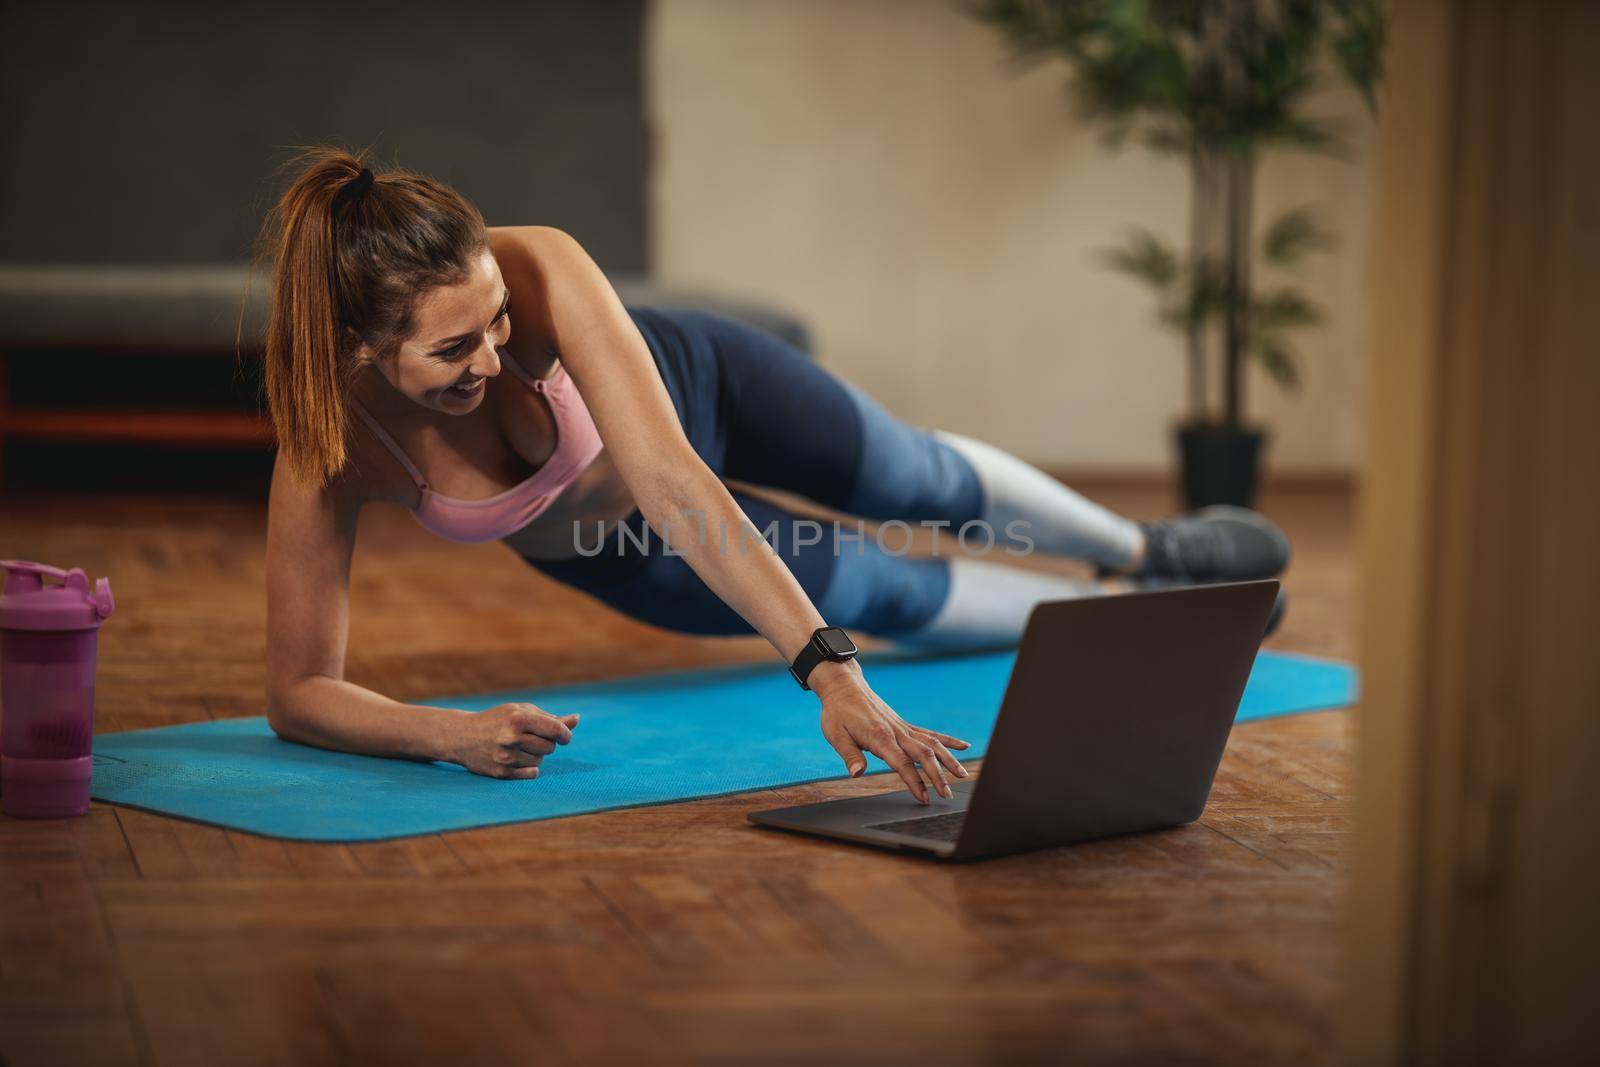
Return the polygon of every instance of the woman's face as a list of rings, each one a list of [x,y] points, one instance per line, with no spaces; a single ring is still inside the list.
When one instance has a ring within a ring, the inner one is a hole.
[[[437,287],[422,294],[413,310],[414,330],[392,355],[376,360],[363,350],[393,388],[416,403],[447,414],[458,415],[473,411],[484,399],[487,379],[501,373],[498,349],[510,340],[509,294],[495,259],[487,250],[471,263],[468,276],[462,283]]]

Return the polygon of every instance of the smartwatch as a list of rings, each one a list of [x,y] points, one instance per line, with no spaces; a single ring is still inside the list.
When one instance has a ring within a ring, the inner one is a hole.
[[[789,668],[791,674],[804,690],[810,690],[807,680],[814,667],[823,660],[842,662],[855,658],[859,650],[844,629],[836,627],[825,627],[815,630],[806,646],[800,651]]]

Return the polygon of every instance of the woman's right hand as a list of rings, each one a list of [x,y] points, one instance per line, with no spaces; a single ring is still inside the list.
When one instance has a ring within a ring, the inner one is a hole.
[[[579,721],[578,714],[554,716],[530,703],[507,703],[465,717],[450,760],[477,774],[504,779],[529,779],[538,777],[541,761],[559,745],[568,744]]]

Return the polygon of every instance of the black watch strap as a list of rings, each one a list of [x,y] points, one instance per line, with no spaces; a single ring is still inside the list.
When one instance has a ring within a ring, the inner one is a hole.
[[[791,674],[802,688],[809,691],[808,678],[817,664],[825,660],[841,662],[854,658],[859,650],[845,630],[837,627],[823,627],[814,631],[806,646],[798,653],[789,669]]]

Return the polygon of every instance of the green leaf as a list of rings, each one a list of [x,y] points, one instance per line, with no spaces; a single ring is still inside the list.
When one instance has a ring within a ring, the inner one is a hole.
[[[1343,157],[1348,155],[1348,139],[1344,131],[1346,124],[1336,119],[1286,115],[1271,122],[1265,122],[1254,131],[1253,141],[1263,144],[1273,144],[1305,151]]]
[[[1284,288],[1256,296],[1250,309],[1251,334],[1256,335],[1266,335],[1317,324],[1322,321],[1322,310],[1296,290]]]
[[[1341,71],[1350,84],[1359,90],[1372,114],[1377,112],[1376,87],[1383,74],[1383,52],[1386,36],[1385,14],[1378,0],[1335,0],[1334,6],[1343,23],[1342,29],[1335,34],[1332,44],[1333,53]]]
[[[1321,227],[1313,210],[1307,206],[1285,212],[1270,223],[1260,240],[1262,258],[1270,265],[1282,268],[1293,267],[1307,252],[1329,248],[1333,242],[1332,234]]]
[[[1113,268],[1145,282],[1160,291],[1168,290],[1179,277],[1180,267],[1176,253],[1164,242],[1150,231],[1140,228],[1131,232],[1124,247],[1106,250],[1103,254],[1104,261]]]
[[[1292,352],[1278,339],[1258,338],[1252,342],[1249,349],[1251,353],[1278,384],[1288,391],[1298,390],[1301,380]]]

